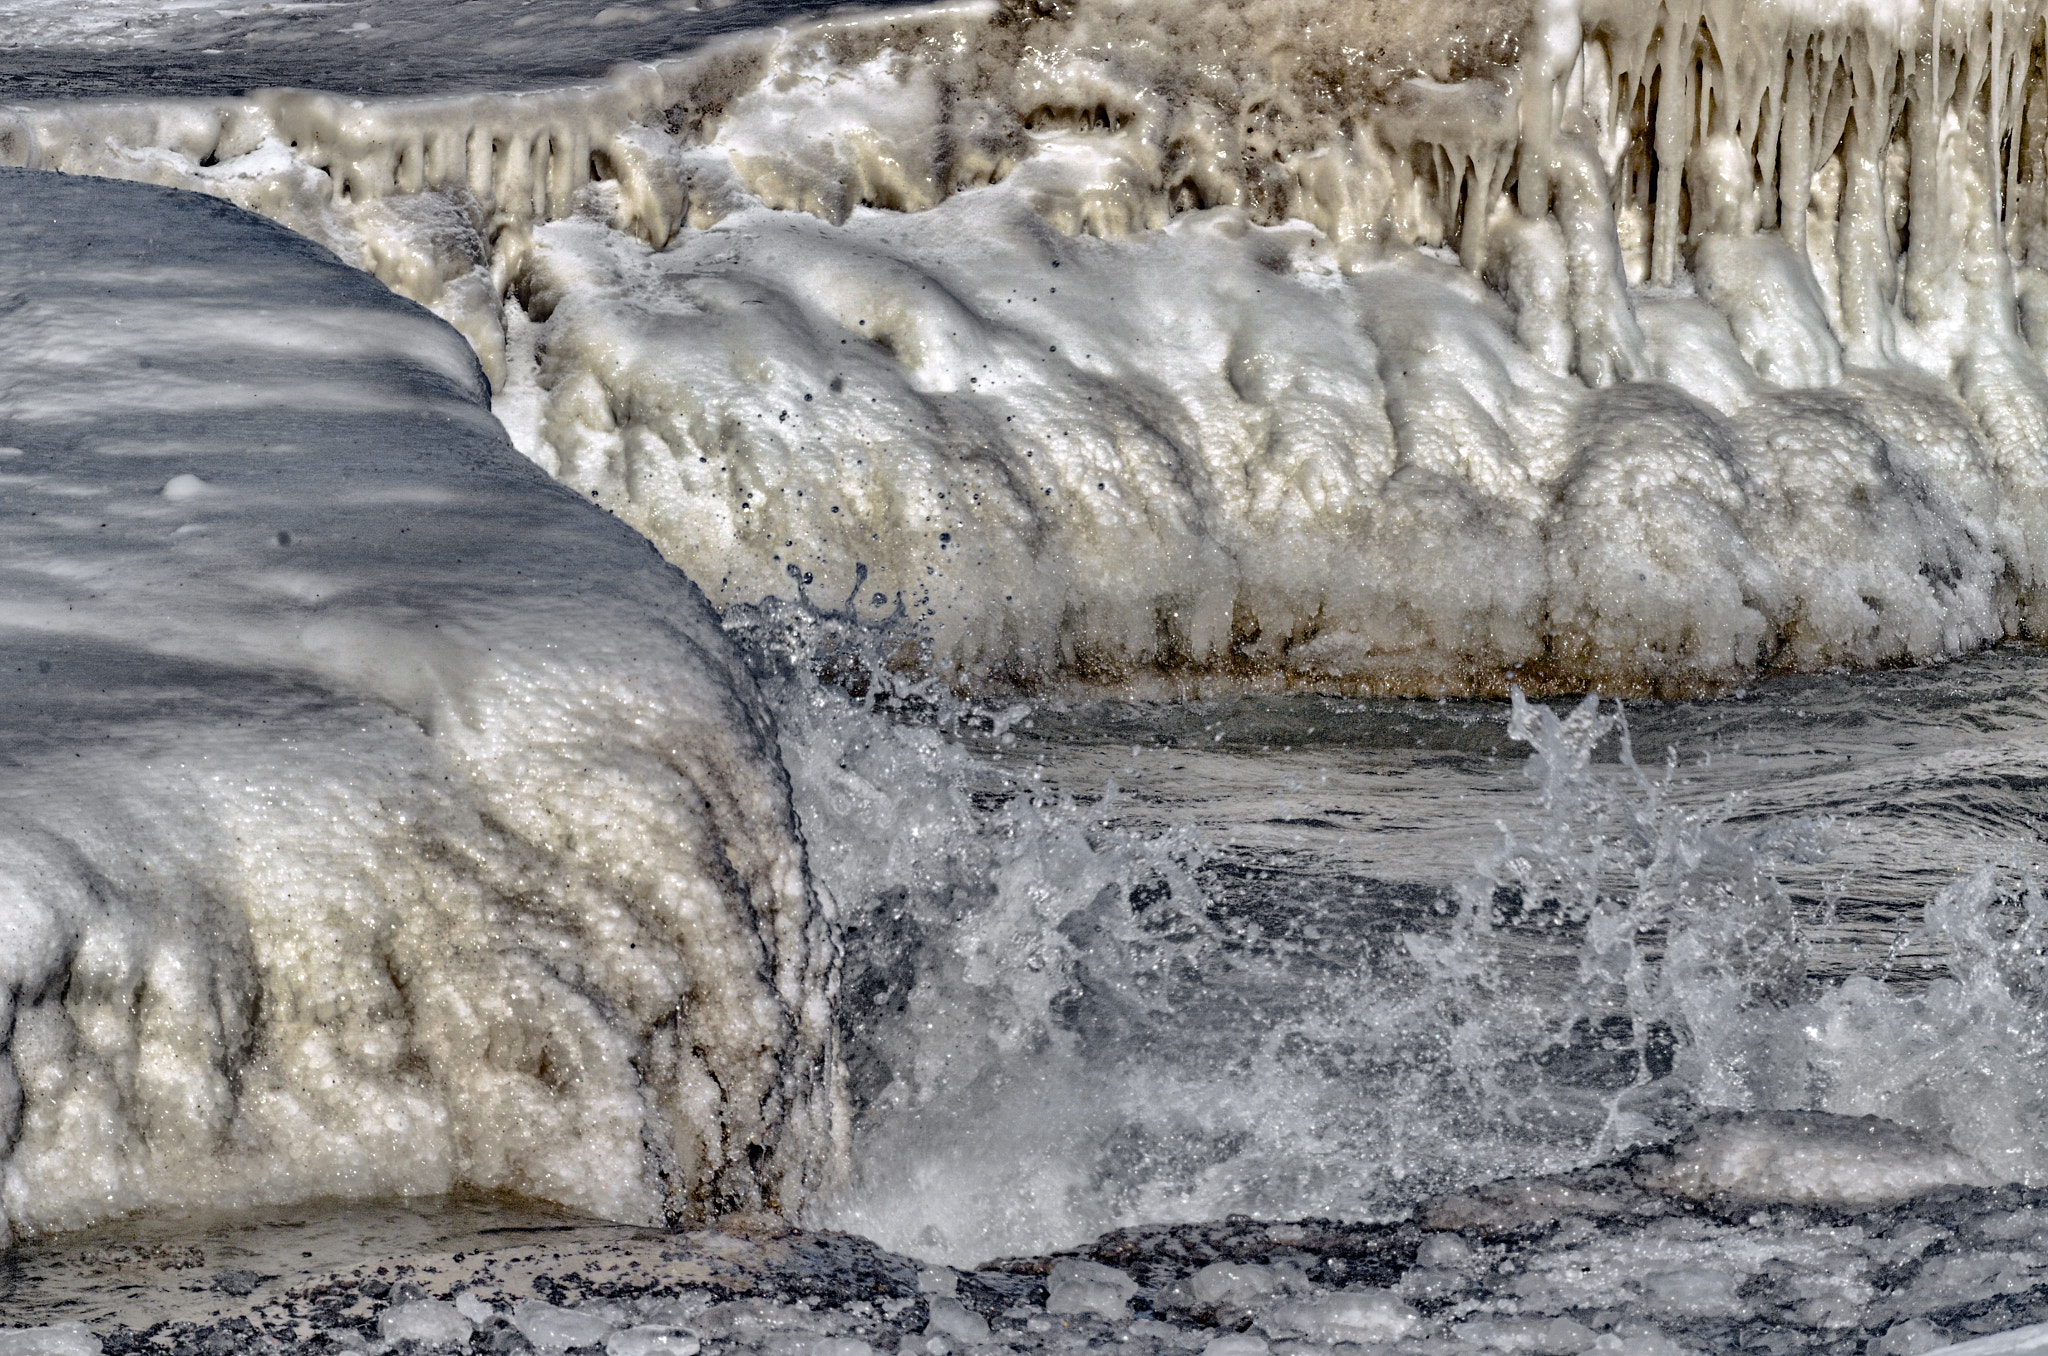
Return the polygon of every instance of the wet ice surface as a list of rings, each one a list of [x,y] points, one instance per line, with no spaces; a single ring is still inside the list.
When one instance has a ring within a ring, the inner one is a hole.
[[[144,186],[3,169],[0,176],[0,944],[0,1237],[82,1227],[135,1210],[509,1188],[622,1220],[662,1220],[671,1193],[734,1188],[831,1153],[830,1019],[802,996],[824,947],[763,708],[701,595],[618,522],[542,477],[503,439],[472,354],[450,328],[295,235],[216,201]],[[807,1025],[822,1044],[793,1060],[783,1042]],[[738,1037],[736,1066],[709,1073],[726,1037]],[[810,1068],[823,1101],[787,1095]],[[722,1106],[762,1121],[720,1128]]]

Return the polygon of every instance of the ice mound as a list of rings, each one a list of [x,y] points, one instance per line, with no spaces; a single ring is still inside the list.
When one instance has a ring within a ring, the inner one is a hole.
[[[442,313],[477,349],[523,451],[638,525],[721,604],[795,598],[900,626],[900,661],[974,683],[1254,684],[1415,692],[1712,687],[1764,668],[1917,662],[2027,631],[2048,556],[2047,280],[2034,243],[2048,210],[2030,139],[2042,26],[2030,5],[1858,7],[1461,6],[1445,12],[1274,0],[1264,4],[942,8],[830,19],[757,33],[571,89],[373,101],[278,90],[240,100],[24,105],[6,114],[0,153],[21,163],[199,187],[277,217]]]
[[[1663,1154],[1645,1156],[1636,1169],[1640,1181],[1652,1189],[1700,1200],[1721,1199],[1736,1203],[1779,1203],[1859,1209],[1895,1203],[1938,1188],[1991,1185],[1991,1177],[1979,1163],[1938,1139],[1876,1116],[1852,1117],[1800,1110],[1723,1115],[1697,1125]]]
[[[1598,686],[1672,691],[1730,682],[1758,669],[1909,663],[2026,631],[2047,558],[2047,274],[2033,257],[2048,186],[2028,156],[2041,24],[2030,5],[1914,6],[1880,20],[1853,6],[1452,6],[1449,11],[1274,0],[1253,4],[933,8],[816,20],[553,91],[365,101],[280,89],[240,99],[24,105],[0,124],[0,157],[202,188],[287,222],[446,316],[476,346],[523,452],[625,515],[721,603],[795,598],[901,624],[901,660],[966,682],[1206,682],[1433,692]]]
[[[812,897],[767,712],[701,595],[624,526],[541,476],[503,440],[472,354],[448,328],[291,233],[212,199],[149,187],[0,170],[0,518],[0,674],[0,1179],[0,1219],[17,1232],[67,1228],[137,1208],[441,1192],[461,1183],[508,1189],[635,1221],[736,1208],[794,1208],[832,1171],[841,1133],[826,918]]]

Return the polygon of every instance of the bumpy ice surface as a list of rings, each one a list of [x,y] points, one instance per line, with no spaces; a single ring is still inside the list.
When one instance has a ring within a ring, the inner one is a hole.
[[[0,1219],[17,1231],[65,1228],[141,1207],[506,1187],[626,1220],[797,1200],[831,1169],[839,1130],[827,996],[831,960],[763,708],[701,596],[629,530],[541,476],[504,442],[471,352],[442,323],[294,235],[210,198],[9,170],[0,181],[0,257],[7,321],[0,338],[0,593],[0,759]]]

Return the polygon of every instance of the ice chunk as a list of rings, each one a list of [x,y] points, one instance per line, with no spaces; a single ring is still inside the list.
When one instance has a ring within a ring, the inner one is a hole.
[[[1203,1347],[1202,1356],[1267,1356],[1271,1344],[1263,1337],[1248,1332],[1223,1334],[1212,1339]]]
[[[695,1356],[702,1346],[698,1338],[681,1329],[662,1325],[639,1325],[615,1331],[603,1340],[606,1356]],[[866,1352],[858,1353],[847,1352],[837,1356],[867,1356]]]
[[[379,1336],[390,1342],[414,1341],[431,1346],[437,1345],[466,1347],[474,1328],[472,1320],[454,1303],[430,1300],[420,1300],[389,1307],[378,1317]]]
[[[1453,1334],[1458,1340],[1483,1346],[1496,1351],[1538,1353],[1542,1356],[1572,1356],[1594,1349],[1596,1335],[1582,1324],[1567,1318],[1488,1318],[1470,1320],[1454,1325]]]
[[[1876,1116],[1851,1117],[1812,1112],[1765,1112],[1723,1116],[1699,1124],[1664,1154],[1644,1158],[1637,1178],[1650,1188],[1697,1199],[1724,1197],[1737,1202],[1835,1205],[1857,1208],[1896,1202],[1942,1186],[1989,1185],[1988,1175],[1980,1164],[1938,1139]]]
[[[1271,1267],[1250,1263],[1217,1262],[1206,1265],[1195,1272],[1189,1282],[1193,1295],[1200,1304],[1211,1306],[1226,1304],[1244,1308],[1282,1287],[1283,1274]]]
[[[452,1302],[460,1313],[474,1323],[481,1324],[488,1322],[494,1318],[496,1313],[495,1307],[471,1291],[463,1291],[455,1296]]]
[[[1924,1356],[1928,1353],[1952,1346],[1949,1335],[1934,1324],[1923,1318],[1908,1318],[1892,1323],[1867,1349],[1870,1356]]]
[[[956,1297],[934,1296],[929,1303],[929,1321],[925,1331],[929,1337],[947,1336],[970,1345],[975,1345],[988,1342],[991,1337],[990,1325],[984,1317],[967,1309]]]
[[[81,1322],[67,1322],[45,1327],[0,1329],[0,1356],[99,1356],[103,1349],[101,1341]]]
[[[1064,1258],[1055,1264],[1049,1276],[1047,1312],[1057,1314],[1092,1313],[1107,1319],[1120,1320],[1129,1317],[1128,1301],[1137,1291],[1137,1283],[1122,1271],[1084,1259]]]
[[[523,1300],[514,1307],[511,1318],[514,1327],[539,1351],[545,1353],[565,1351],[571,1348],[603,1345],[615,1330],[615,1325],[595,1315],[561,1307],[538,1300]]]
[[[1337,1292],[1319,1297],[1283,1302],[1262,1313],[1257,1322],[1271,1337],[1302,1336],[1323,1343],[1347,1342],[1365,1344],[1397,1340],[1420,1329],[1421,1314],[1390,1291],[1373,1288]]]
[[[433,1194],[462,1183],[540,1196],[613,1218],[653,1221],[692,1198],[791,1209],[831,1173],[839,1111],[825,976],[831,954],[759,692],[699,593],[616,520],[544,479],[504,441],[473,356],[451,329],[300,238],[210,198],[141,185],[0,168],[0,275],[9,279],[0,336],[0,441],[17,448],[0,501],[0,657],[10,678],[0,724],[7,779],[0,842],[0,1211],[16,1228],[63,1229],[153,1205],[230,1206],[338,1195]],[[186,500],[163,496],[170,470],[216,487]]]

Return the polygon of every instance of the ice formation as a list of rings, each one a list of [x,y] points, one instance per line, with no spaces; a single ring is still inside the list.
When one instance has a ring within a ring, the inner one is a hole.
[[[796,1205],[833,1173],[844,1135],[830,1004],[837,953],[807,871],[766,709],[702,596],[615,519],[540,475],[504,441],[472,354],[445,325],[289,232],[212,199],[150,187],[0,170],[0,573],[0,761],[0,1233],[67,1228],[139,1208],[506,1188],[627,1221]]]
[[[1911,661],[2026,632],[2048,567],[2048,319],[2038,238],[2048,219],[2044,14],[2036,4],[1552,3],[1538,7],[1160,3],[1120,7],[967,4],[759,29],[585,84],[526,93],[367,99],[273,90],[233,99],[21,104],[0,114],[0,159],[200,188],[286,221],[451,319],[478,350],[521,449],[643,530],[721,605],[779,596],[906,622],[904,658],[966,681],[1205,681],[1431,692],[1531,686],[1685,689],[1758,669]]]

